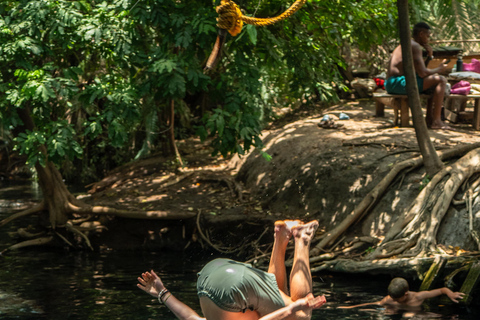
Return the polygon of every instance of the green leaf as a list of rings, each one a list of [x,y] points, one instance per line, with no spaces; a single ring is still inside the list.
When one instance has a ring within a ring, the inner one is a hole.
[[[247,25],[246,29],[249,36],[249,38],[253,45],[256,45],[257,41],[257,30],[255,26],[251,25]]]
[[[153,72],[163,73],[165,70],[167,73],[171,73],[176,67],[176,63],[173,60],[165,59],[161,59],[157,61],[152,65]]]
[[[41,96],[43,102],[47,102],[50,98],[54,98],[55,97],[55,93],[54,92],[51,88],[47,87],[46,87],[42,84],[37,87],[36,94]]]

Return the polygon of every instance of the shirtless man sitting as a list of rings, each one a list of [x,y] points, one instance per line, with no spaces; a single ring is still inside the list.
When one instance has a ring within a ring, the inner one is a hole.
[[[216,259],[206,264],[202,270],[198,273],[197,290],[202,311],[205,317],[199,316],[196,312],[176,298],[167,290],[161,280],[153,270],[142,274],[137,285],[140,289],[157,298],[171,310],[179,320],[280,320],[284,319],[295,320],[306,320],[311,319],[312,310],[320,307],[327,302],[324,296],[313,297],[313,286],[309,263],[309,247],[318,226],[317,220],[304,224],[298,220],[276,221],[275,225],[274,242],[268,272],[257,269],[248,264],[227,259]],[[295,241],[294,260],[288,284],[287,275],[285,264],[285,254],[288,243],[292,235]],[[288,293],[290,287],[290,296]]]
[[[441,120],[443,102],[446,88],[447,80],[441,73],[445,73],[447,69],[447,65],[442,63],[436,68],[432,69],[428,69],[422,55],[422,46],[426,50],[428,55],[427,60],[432,58],[433,51],[428,43],[430,38],[430,26],[423,22],[419,22],[414,27],[411,43],[414,67],[416,74],[418,88],[420,93],[424,92],[429,89],[433,89],[433,99],[429,99],[427,106],[426,122],[428,127],[432,129],[451,129]],[[388,64],[385,85],[386,91],[390,94],[399,94],[406,95],[406,83],[404,73],[401,46],[397,46],[394,50]]]

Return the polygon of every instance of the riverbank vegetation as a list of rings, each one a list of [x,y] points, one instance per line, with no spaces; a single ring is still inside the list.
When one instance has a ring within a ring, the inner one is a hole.
[[[348,107],[343,98],[356,96],[347,77],[357,67],[368,67],[373,75],[379,73],[392,48],[398,44],[397,7],[393,1],[339,1],[333,5],[324,1],[309,1],[291,17],[268,27],[244,26],[240,34],[226,39],[219,64],[207,73],[204,68],[217,36],[215,5],[208,1],[119,0],[115,1],[14,1],[0,3],[0,56],[2,140],[8,158],[22,156],[34,170],[45,200],[0,222],[0,226],[23,216],[37,214],[43,217],[43,230],[21,230],[22,241],[9,249],[48,244],[71,248],[102,248],[108,228],[110,247],[126,236],[119,225],[136,221],[139,230],[130,246],[167,241],[168,230],[180,231],[182,248],[201,244],[227,254],[234,248],[205,230],[216,223],[236,226],[242,221],[244,230],[262,230],[249,233],[248,246],[238,249],[237,235],[223,230],[222,236],[237,244],[236,252],[249,253],[255,259],[268,256],[268,239],[264,237],[272,220],[295,216],[304,219],[318,219],[325,227],[311,254],[319,261],[346,258],[355,253],[374,268],[373,260],[414,256],[420,258],[434,254],[454,255],[459,252],[439,249],[439,230],[447,216],[465,209],[469,218],[451,226],[457,239],[471,251],[476,251],[475,227],[462,235],[461,226],[477,224],[478,152],[475,132],[444,134],[428,132],[422,137],[436,148],[455,147],[437,154],[445,166],[439,171],[424,170],[425,152],[412,154],[419,141],[414,132],[386,130],[375,136],[370,130],[386,129],[378,124],[365,125],[369,108],[348,109],[351,115],[349,130],[338,129],[327,134],[306,118],[297,123],[290,116],[307,110],[310,117]],[[447,10],[454,23],[443,30],[446,39],[448,30],[462,30],[462,35],[475,32],[475,25],[463,25],[478,13],[478,1],[467,1],[460,11],[448,10],[443,1],[414,2],[413,20],[425,19],[435,27]],[[242,10],[257,17],[274,17],[288,8],[284,1],[240,2]],[[73,181],[90,184],[90,196],[75,197],[66,186]],[[360,139],[381,146],[381,152],[361,148]],[[226,161],[239,156],[242,160],[239,168],[224,167]],[[419,178],[424,184],[420,193],[414,188]],[[411,138],[399,145],[399,133]],[[466,206],[456,211],[460,200]],[[408,189],[399,186],[409,180]],[[400,180],[398,190],[392,187]]]
[[[11,139],[19,153],[27,155],[27,163],[34,168],[45,197],[43,203],[19,215],[48,211],[50,224],[55,230],[58,226],[76,228],[68,223],[72,215],[89,213],[163,217],[160,212],[128,211],[87,205],[71,196],[62,179],[81,179],[98,180],[114,167],[162,150],[168,150],[175,155],[176,166],[184,163],[176,147],[176,140],[195,134],[204,139],[209,138],[214,152],[224,155],[243,154],[252,147],[262,149],[261,128],[273,117],[272,105],[292,105],[298,101],[331,100],[336,96],[331,83],[342,85],[338,69],[346,66],[338,46],[353,44],[356,40],[364,48],[380,44],[385,36],[393,31],[394,11],[390,2],[379,6],[377,2],[357,4],[350,1],[331,7],[320,2],[307,3],[300,13],[271,28],[255,28],[247,25],[242,34],[226,43],[223,62],[209,75],[202,71],[217,34],[215,8],[206,2],[134,1],[77,1],[9,1],[1,5],[2,19],[2,120],[6,140]],[[266,18],[273,15],[284,5],[279,1],[271,1],[257,8],[251,3],[243,8]],[[364,28],[374,31],[375,36],[365,37]]]

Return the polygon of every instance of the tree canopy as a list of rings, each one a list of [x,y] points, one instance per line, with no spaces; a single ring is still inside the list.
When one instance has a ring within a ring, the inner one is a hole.
[[[311,1],[290,18],[269,27],[245,26],[239,36],[227,38],[221,63],[213,73],[204,74],[203,68],[214,43],[217,31],[215,4],[209,1],[126,0],[92,1],[43,0],[39,1],[10,0],[0,3],[0,115],[5,139],[13,139],[19,151],[27,155],[29,164],[54,162],[66,177],[82,175],[85,180],[96,180],[113,167],[154,151],[168,141],[167,134],[171,125],[171,101],[175,102],[175,135],[177,139],[197,134],[203,139],[211,136],[214,149],[224,155],[235,153],[243,154],[253,146],[261,149],[260,133],[263,126],[272,116],[271,109],[277,105],[287,106],[299,100],[333,100],[341,84],[337,67],[346,67],[342,55],[344,46],[356,45],[364,51],[391,38],[395,31],[396,9],[392,1],[364,1],[340,0],[333,4],[323,1]],[[289,6],[283,1],[239,2],[244,14],[260,17],[275,16]],[[27,110],[34,122],[33,129],[25,129],[18,115],[18,109]],[[46,155],[40,151],[39,145],[46,145]]]

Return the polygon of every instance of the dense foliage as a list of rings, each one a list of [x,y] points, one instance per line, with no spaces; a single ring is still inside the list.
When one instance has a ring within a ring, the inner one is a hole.
[[[167,141],[172,100],[175,107],[175,135],[178,140],[195,134],[203,138],[211,137],[214,149],[224,155],[247,152],[251,147],[263,147],[259,135],[265,122],[270,119],[273,106],[290,106],[299,101],[328,101],[336,98],[336,90],[342,89],[337,67],[346,67],[342,54],[344,48],[354,45],[367,51],[395,34],[396,9],[393,1],[311,1],[290,18],[269,27],[246,26],[236,38],[229,37],[224,48],[224,57],[212,74],[204,74],[203,69],[217,35],[215,5],[212,1],[124,0],[95,1],[39,0],[4,0],[0,4],[0,115],[4,140],[13,138],[18,150],[27,155],[30,164],[48,160],[37,148],[42,144],[47,146],[48,158],[59,166],[66,177],[82,175],[82,179],[96,180],[113,167],[154,151]],[[277,16],[291,4],[280,0],[254,2],[242,1],[236,2],[246,14],[261,17]],[[16,112],[18,108],[27,109],[35,122],[35,130],[25,130]]]
[[[468,53],[478,53],[480,47],[478,41],[470,41],[477,39],[480,28],[479,18],[480,12],[480,0],[453,1],[449,0],[426,1],[414,0],[411,5],[410,12],[410,20],[414,22],[421,21],[426,21],[434,28],[433,37],[435,46],[450,46],[457,47]],[[447,41],[452,39],[452,42]]]

